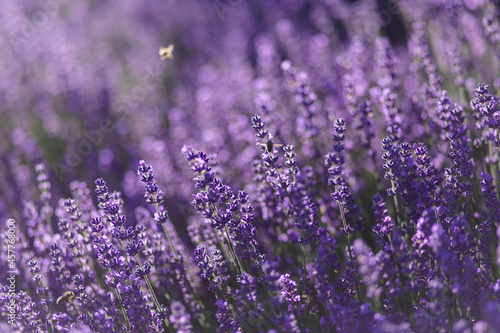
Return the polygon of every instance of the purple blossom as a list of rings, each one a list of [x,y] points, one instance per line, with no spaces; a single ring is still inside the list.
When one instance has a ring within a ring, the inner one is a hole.
[[[500,33],[498,1],[384,1],[299,0],[267,1],[194,1],[152,0],[148,2],[44,1],[1,1],[0,44],[0,139],[0,243],[0,331],[53,332],[423,332],[494,332],[498,326],[500,291],[499,165],[500,125],[498,64]]]
[[[382,291],[382,289],[378,287],[378,283],[380,278],[380,273],[381,269],[380,265],[380,261],[360,239],[355,240],[353,245],[354,253],[356,254],[359,267],[359,272],[367,288],[366,296],[371,299],[379,297]]]
[[[385,238],[391,235],[394,227],[394,223],[386,208],[386,205],[381,195],[378,194],[373,197],[373,209],[376,219],[376,223],[373,227],[373,231],[377,241],[378,245],[381,246],[386,240]]]
[[[191,317],[189,313],[186,310],[182,303],[177,301],[173,301],[171,308],[171,313],[169,319],[173,326],[176,331],[180,333],[185,333],[192,332]]]
[[[278,282],[282,287],[280,298],[284,299],[280,302],[285,302],[289,304],[288,305],[287,311],[297,314],[297,306],[300,305],[301,299],[300,295],[297,294],[297,283],[290,279],[290,274],[286,274],[281,276]]]

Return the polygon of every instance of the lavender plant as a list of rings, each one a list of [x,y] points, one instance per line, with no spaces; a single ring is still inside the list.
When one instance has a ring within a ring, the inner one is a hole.
[[[287,0],[225,1],[164,0],[111,2],[46,0],[37,3],[21,0],[0,2],[0,42],[0,196],[0,332],[268,332],[497,332],[500,324],[500,115],[498,91],[500,86],[499,1],[397,1]]]

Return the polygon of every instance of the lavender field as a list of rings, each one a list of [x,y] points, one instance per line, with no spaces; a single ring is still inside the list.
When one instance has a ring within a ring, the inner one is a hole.
[[[0,332],[184,332],[386,332],[421,332],[500,333],[500,102],[500,1],[496,0],[107,0],[1,0],[0,9]]]

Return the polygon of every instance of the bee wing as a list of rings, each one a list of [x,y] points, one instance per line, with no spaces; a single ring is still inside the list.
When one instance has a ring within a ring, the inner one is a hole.
[[[71,291],[66,291],[56,300],[56,304],[58,304],[64,301],[73,302],[71,301],[75,298],[75,294]]]

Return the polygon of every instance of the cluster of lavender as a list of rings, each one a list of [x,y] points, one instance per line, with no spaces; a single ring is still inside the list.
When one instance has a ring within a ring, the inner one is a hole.
[[[500,102],[500,3],[495,0],[441,1],[309,0],[205,1],[194,0],[108,1],[0,1],[0,174],[0,243],[0,332],[380,332],[496,332],[500,326]],[[157,49],[174,44],[173,56],[161,61]]]

